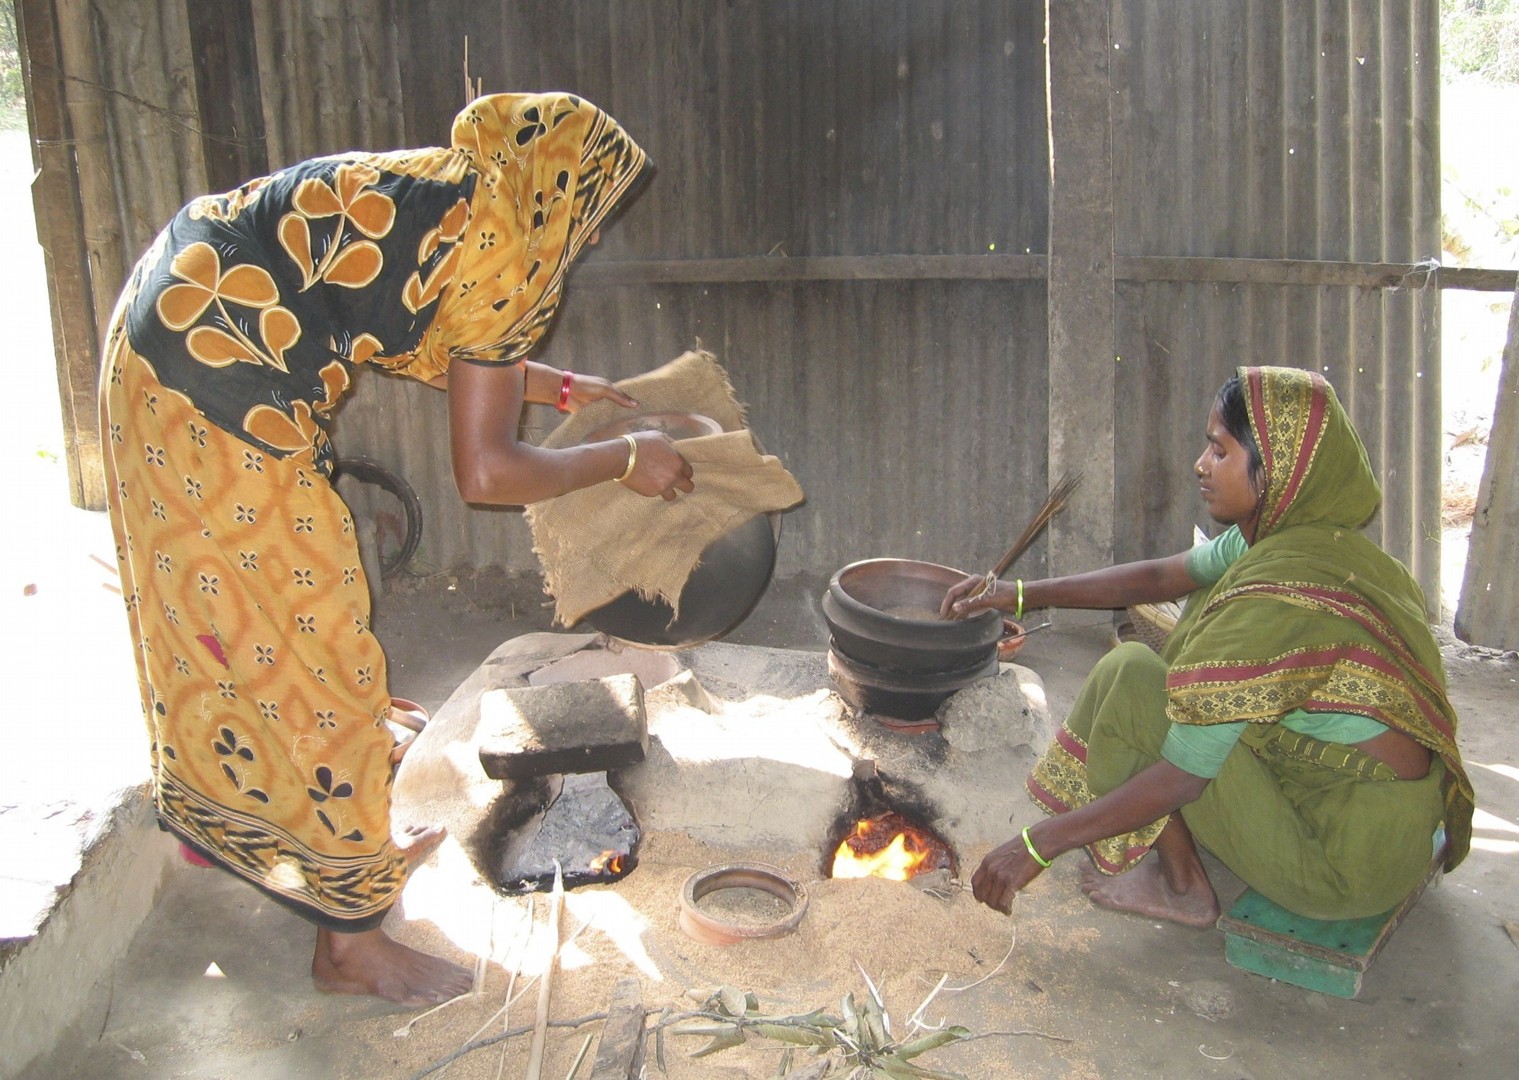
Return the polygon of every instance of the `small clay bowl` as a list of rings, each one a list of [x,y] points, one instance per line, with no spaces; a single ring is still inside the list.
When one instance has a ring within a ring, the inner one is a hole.
[[[693,873],[684,884],[680,898],[679,927],[692,939],[704,944],[721,945],[776,938],[793,932],[807,912],[808,900],[805,888],[776,867],[756,863],[721,865]],[[761,925],[744,925],[722,920],[702,910],[698,902],[709,893],[732,888],[754,889],[774,896],[790,906],[788,914],[773,923]]]
[[[1009,662],[1020,653],[1026,643],[1027,632],[1023,626],[1009,619],[1003,619],[1003,635],[996,645],[997,657],[1000,662]]]

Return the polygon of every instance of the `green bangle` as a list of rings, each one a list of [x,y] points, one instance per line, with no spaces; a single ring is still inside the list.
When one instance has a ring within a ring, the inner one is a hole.
[[[1030,836],[1029,827],[1025,826],[1022,830],[1021,835],[1027,851],[1030,856],[1043,868],[1048,868],[1052,865],[1051,861],[1042,857],[1035,848]]]
[[[1017,602],[1016,609],[1013,615],[1013,620],[1016,621],[1023,619],[1024,609],[1024,583],[1023,579],[1016,579],[1017,595]]]

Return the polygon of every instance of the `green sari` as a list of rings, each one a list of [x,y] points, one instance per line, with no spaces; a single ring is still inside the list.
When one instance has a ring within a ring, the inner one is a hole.
[[[1257,539],[1215,584],[1194,594],[1160,658],[1137,645],[1113,651],[1094,671],[1061,731],[1027,781],[1030,794],[1051,814],[1080,807],[1157,761],[1169,724],[1212,724],[1245,720],[1251,724],[1203,796],[1180,811],[1195,837],[1252,887],[1293,911],[1319,918],[1356,917],[1386,910],[1420,882],[1431,861],[1431,832],[1443,822],[1447,839],[1444,868],[1453,869],[1469,850],[1474,797],[1456,745],[1456,717],[1446,697],[1440,653],[1426,622],[1423,594],[1404,567],[1359,533],[1380,504],[1380,492],[1359,438],[1329,384],[1315,373],[1281,368],[1241,368],[1250,417],[1266,475]],[[1363,715],[1414,738],[1434,756],[1429,776],[1410,782],[1354,747],[1320,741],[1277,724],[1296,709]],[[1122,872],[1143,857],[1165,820],[1090,846],[1094,862],[1106,873]]]

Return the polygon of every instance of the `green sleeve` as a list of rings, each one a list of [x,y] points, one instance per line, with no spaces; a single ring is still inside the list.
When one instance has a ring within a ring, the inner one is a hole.
[[[1209,778],[1216,777],[1246,726],[1246,720],[1207,725],[1172,724],[1160,752],[1163,758],[1192,775]]]
[[[1187,554],[1185,567],[1190,577],[1201,586],[1208,586],[1217,582],[1233,562],[1242,556],[1248,547],[1237,525],[1232,525],[1217,537],[1203,544],[1193,547]]]

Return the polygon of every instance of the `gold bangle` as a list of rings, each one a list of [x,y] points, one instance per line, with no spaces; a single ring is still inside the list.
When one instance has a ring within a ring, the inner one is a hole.
[[[637,442],[632,434],[624,434],[620,437],[628,444],[628,457],[625,471],[617,478],[618,482],[626,482],[632,474],[636,465],[638,450]]]

